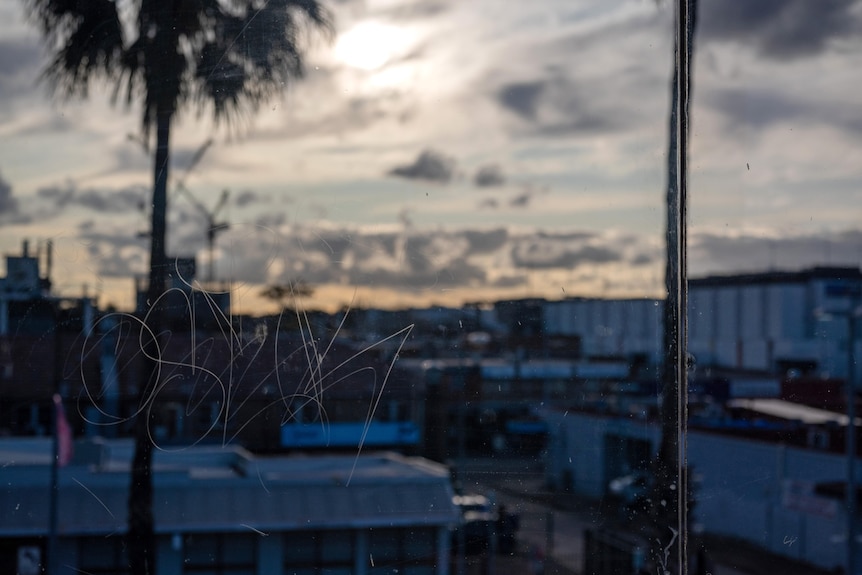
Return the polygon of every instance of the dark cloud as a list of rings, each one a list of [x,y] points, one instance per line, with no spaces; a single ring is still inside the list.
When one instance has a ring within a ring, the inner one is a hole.
[[[18,210],[18,204],[17,200],[13,195],[12,185],[4,179],[1,172],[0,174],[0,215],[17,214]]]
[[[763,91],[732,89],[719,89],[708,92],[705,96],[708,102],[717,110],[727,117],[733,127],[748,127],[757,130],[778,122],[807,116],[812,108],[800,102],[794,101],[779,93],[768,93]]]
[[[826,124],[838,129],[858,134],[862,133],[862,123],[859,106],[854,104],[832,103],[805,101],[778,91],[769,91],[762,89],[714,89],[704,94],[704,101],[714,109],[722,114],[731,130],[749,131],[755,134],[760,133],[763,129],[782,122],[790,122],[801,125]]]
[[[357,270],[349,275],[353,284],[401,289],[437,289],[485,285],[487,281],[485,269],[461,259],[453,259],[445,267],[437,268],[430,268],[418,271],[412,269],[408,270],[375,269],[371,267]]]
[[[498,278],[491,283],[491,287],[500,288],[511,288],[520,287],[528,284],[527,276],[522,275],[516,276],[505,276]]]
[[[541,240],[554,241],[577,242],[583,242],[598,237],[594,232],[583,232],[579,231],[565,232],[554,232],[552,233],[539,230],[533,235]]]
[[[432,150],[424,150],[412,164],[395,167],[388,172],[389,175],[412,179],[441,183],[448,183],[452,178],[454,174],[454,167],[455,163],[453,159]]]
[[[527,120],[536,120],[538,109],[539,100],[545,89],[545,83],[540,81],[528,82],[514,83],[503,86],[498,93],[498,100],[503,107],[513,112]]]
[[[655,256],[647,254],[638,254],[631,259],[630,263],[634,266],[649,265],[658,260]]]
[[[761,271],[772,269],[794,270],[812,266],[833,265],[859,266],[862,261],[862,231],[827,232],[781,237],[768,237],[755,235],[727,236],[717,234],[703,233],[691,237],[689,250],[692,276],[703,275],[707,273],[728,273]]]
[[[529,205],[536,196],[549,192],[548,188],[543,186],[539,187],[531,185],[526,185],[521,193],[516,195],[509,200],[508,205],[513,208],[527,208]]]
[[[36,193],[38,198],[51,203],[54,208],[61,209],[73,206],[78,206],[102,213],[127,213],[131,211],[139,210],[146,201],[148,190],[142,186],[129,186],[117,189],[104,189],[90,188],[79,190],[73,183],[69,183],[64,186],[49,186],[38,189]]]
[[[832,40],[848,37],[858,37],[862,27],[855,0],[713,0],[702,2],[699,11],[699,32],[705,40],[736,41],[754,46],[764,56],[775,59],[784,60],[813,55],[823,51]]]
[[[490,164],[479,168],[474,177],[474,184],[478,187],[495,187],[503,185],[505,182],[505,177],[500,166],[496,164]]]
[[[59,207],[65,207],[71,200],[75,192],[74,186],[68,183],[65,187],[57,185],[55,185],[39,188],[36,193],[37,197],[53,203]]]
[[[549,269],[556,268],[573,269],[584,264],[603,264],[619,261],[623,258],[618,251],[609,247],[580,243],[574,243],[569,240],[551,237],[540,238],[530,237],[515,244],[512,248],[512,259],[515,266],[527,269]]]
[[[511,207],[520,208],[527,207],[533,195],[527,191],[517,195],[513,197],[509,200],[509,206]]]
[[[11,98],[19,97],[31,92],[36,75],[42,59],[39,44],[32,40],[14,40],[0,39],[0,100],[7,101]]]
[[[99,212],[114,213],[126,213],[140,208],[141,204],[147,200],[147,190],[141,186],[132,186],[116,190],[84,189],[76,195],[75,202],[83,207]]]
[[[495,96],[500,105],[524,121],[531,133],[548,137],[575,135],[591,135],[599,133],[613,132],[632,127],[633,118],[631,107],[621,108],[617,99],[596,97],[601,93],[615,94],[620,86],[612,85],[601,86],[598,80],[589,81],[590,89],[586,89],[583,83],[578,83],[569,78],[563,70],[557,67],[549,69],[549,76],[535,81],[510,83],[502,86]],[[602,79],[601,83],[624,83],[632,81],[613,77]]]
[[[506,243],[509,236],[508,231],[504,228],[489,230],[464,230],[461,234],[467,241],[469,245],[469,255],[476,254],[483,254],[492,253],[502,248]]]

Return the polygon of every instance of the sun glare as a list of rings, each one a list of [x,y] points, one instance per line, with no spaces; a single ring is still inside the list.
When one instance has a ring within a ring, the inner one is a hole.
[[[348,66],[367,71],[373,71],[381,68],[399,56],[403,55],[407,45],[407,33],[402,29],[396,27],[375,22],[363,22],[358,24],[339,37],[334,49],[336,57]]]

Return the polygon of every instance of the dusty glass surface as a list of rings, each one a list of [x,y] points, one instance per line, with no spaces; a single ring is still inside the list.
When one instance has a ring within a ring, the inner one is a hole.
[[[846,394],[855,371],[861,294],[858,142],[859,2],[501,0],[141,1],[20,1],[0,4],[0,248],[7,255],[0,285],[0,573],[678,573],[858,572],[857,529],[856,406]],[[697,23],[685,36],[676,11]]]

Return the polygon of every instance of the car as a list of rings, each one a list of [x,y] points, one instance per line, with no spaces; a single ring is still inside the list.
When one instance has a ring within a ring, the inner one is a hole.
[[[497,513],[488,497],[480,494],[463,494],[453,496],[453,503],[459,507],[461,511],[462,522],[452,533],[452,548],[454,555],[459,552],[462,540],[461,529],[463,529],[463,539],[466,555],[475,555],[489,550],[491,537],[494,532],[494,525],[497,518]]]

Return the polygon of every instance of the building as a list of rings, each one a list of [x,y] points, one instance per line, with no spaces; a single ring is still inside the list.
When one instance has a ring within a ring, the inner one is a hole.
[[[97,313],[95,300],[85,295],[78,297],[57,297],[51,291],[52,244],[48,242],[31,253],[29,243],[24,240],[21,255],[6,256],[6,276],[0,279],[0,434],[43,434],[50,431],[51,397],[54,392],[63,391],[74,381],[98,379],[98,357],[94,358],[86,344],[84,335],[92,330]]]
[[[154,508],[159,574],[218,573],[274,575],[324,572],[352,574],[403,573],[444,575],[449,572],[451,532],[460,519],[447,467],[419,458],[409,458],[390,453],[340,456],[300,456],[256,457],[237,447],[193,447],[154,452]],[[126,530],[128,484],[133,445],[127,440],[78,442],[73,463],[59,470],[58,511],[58,573],[128,573],[122,533]],[[0,575],[22,573],[22,562],[44,564],[49,524],[50,439],[37,438],[0,440],[0,465],[4,470],[0,501],[4,519],[0,526]]]
[[[860,304],[862,293],[862,273],[858,268],[836,267],[815,267],[798,271],[777,271],[696,278],[688,281],[688,350],[695,358],[698,366],[773,373],[793,371],[846,378],[848,365],[849,311]],[[661,361],[663,300],[641,299],[610,300],[606,299],[571,298],[544,304],[544,323],[546,334],[579,337],[584,357],[640,357],[652,364]],[[857,337],[853,344],[856,356],[861,358],[862,346]]]
[[[845,564],[848,514],[844,502],[848,458],[842,453],[846,416],[779,400],[733,400],[730,412],[691,422],[686,435],[686,457],[695,504],[693,529],[745,541],[788,558],[807,562],[825,569],[837,569]],[[552,410],[546,413],[551,438],[544,469],[549,486],[593,499],[611,497],[612,484],[628,477],[648,477],[651,460],[658,449],[661,428],[655,419],[625,415]],[[856,458],[856,477],[862,471]],[[746,418],[738,410],[750,411]],[[862,423],[857,417],[857,430]]]

